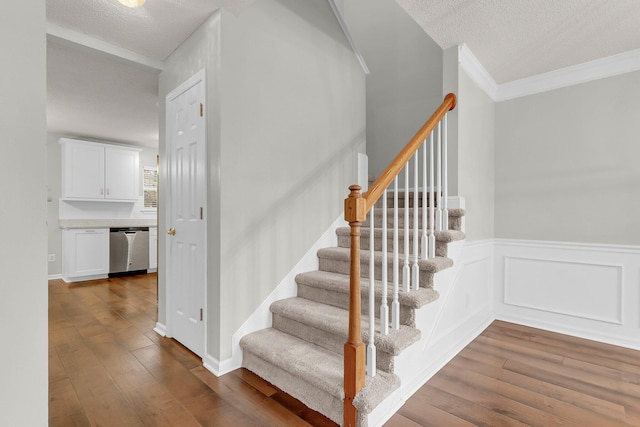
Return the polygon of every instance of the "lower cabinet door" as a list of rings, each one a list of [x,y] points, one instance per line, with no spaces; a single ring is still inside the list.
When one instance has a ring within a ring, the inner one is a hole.
[[[73,229],[63,230],[63,253],[65,257],[63,272],[68,278],[101,275],[106,275],[109,271],[109,228],[102,229]]]

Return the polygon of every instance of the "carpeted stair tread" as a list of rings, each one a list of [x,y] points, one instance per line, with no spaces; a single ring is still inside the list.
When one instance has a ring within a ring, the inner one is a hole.
[[[288,389],[287,384],[275,384],[284,391],[301,400],[310,407],[315,408],[311,386],[315,387],[341,401],[344,399],[343,360],[342,356],[274,329],[270,328],[249,334],[241,339],[240,345],[244,352],[250,353],[258,359],[281,370],[296,378],[310,385],[300,392],[308,395],[302,397],[292,389]],[[366,377],[365,387],[359,392],[354,401],[354,406],[363,414],[369,414],[375,407],[400,386],[400,380],[397,375],[381,371],[378,371],[375,377]],[[342,407],[338,406],[325,415],[339,423]],[[252,362],[248,369],[256,368],[264,363],[257,364]],[[259,375],[270,376],[265,373],[253,371]]]
[[[312,271],[303,273],[297,275],[295,280],[300,285],[304,285],[312,287],[325,289],[331,291],[344,294],[347,302],[348,300],[350,281],[349,276],[339,273],[320,271]],[[422,288],[408,292],[400,290],[398,294],[398,298],[400,305],[415,309],[419,308],[438,299],[439,295],[437,291],[432,288]],[[369,278],[361,278],[361,294],[368,298],[369,290]],[[382,282],[377,279],[375,283],[376,301],[379,303],[382,292]],[[388,299],[392,298],[392,292],[393,286],[388,283],[387,288]]]
[[[431,273],[435,273],[453,266],[453,260],[449,258],[437,256],[433,258],[424,260],[420,259],[418,260],[418,264],[421,270]],[[318,250],[317,254],[319,258],[350,263],[350,248],[336,247],[332,247],[328,248],[323,248]],[[369,251],[361,251],[360,255],[361,263],[368,265],[370,257]],[[374,254],[376,264],[382,263],[382,252],[375,251]],[[390,266],[393,261],[393,253],[387,253],[387,262]]]
[[[465,236],[464,232],[457,230],[443,230],[441,231],[435,231],[434,234],[437,242],[441,242],[450,243],[454,241],[464,240]],[[338,237],[346,237],[350,238],[350,227],[340,227],[335,230]],[[361,227],[361,239],[369,239],[370,233],[370,229],[366,227]],[[382,239],[382,228],[374,228],[374,239]],[[392,240],[394,231],[393,228],[387,228],[387,238],[390,242]],[[398,234],[399,240],[403,241],[404,235],[403,229],[400,229]],[[399,249],[402,254],[403,248],[401,244]],[[422,239],[422,234],[420,231],[418,238]],[[410,234],[411,241],[413,238],[413,231]]]
[[[271,306],[272,313],[288,318],[297,322],[311,326],[338,337],[340,343],[346,342],[348,335],[348,322],[349,314],[347,310],[298,297],[294,297],[274,302]],[[420,339],[421,334],[419,330],[411,327],[402,326],[397,330],[390,328],[388,335],[380,335],[379,321],[376,321],[375,330],[375,344],[377,348],[390,354],[396,356],[403,350]],[[369,316],[362,316],[362,338],[366,343],[369,338]]]
[[[263,360],[297,377],[302,378],[309,383],[339,399],[344,399],[343,380],[343,359],[342,355],[329,351],[321,347],[290,335],[273,328],[269,328],[244,336],[239,343],[243,351],[249,351]]]

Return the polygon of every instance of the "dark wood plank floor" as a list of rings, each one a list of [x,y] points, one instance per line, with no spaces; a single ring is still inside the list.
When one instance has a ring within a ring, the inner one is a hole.
[[[640,351],[632,350],[499,321],[495,321],[424,386],[390,419],[386,426],[577,426],[607,427],[612,426],[640,426]]]
[[[56,280],[49,282],[49,426],[336,426],[332,422],[243,368],[218,378],[203,368],[199,358],[173,340],[160,337],[152,330],[156,322],[156,274],[71,284]],[[640,426],[640,352],[507,323],[496,321],[415,394],[385,425],[390,426],[576,426]]]
[[[335,424],[248,371],[241,369],[218,378],[202,367],[202,360],[173,340],[161,337],[152,331],[157,321],[156,300],[156,274],[151,274],[71,284],[58,280],[49,281],[49,426],[331,426]]]

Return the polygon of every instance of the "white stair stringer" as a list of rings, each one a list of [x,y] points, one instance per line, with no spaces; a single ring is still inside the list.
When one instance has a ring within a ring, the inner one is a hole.
[[[395,373],[400,379],[400,387],[393,392],[368,415],[367,425],[371,427],[383,425],[411,396],[493,321],[493,297],[490,287],[482,298],[465,298],[469,291],[482,294],[486,287],[491,284],[492,266],[491,245],[469,245],[464,240],[449,243],[449,257],[455,261],[453,267],[439,272],[435,275],[434,287],[441,294],[439,299],[416,310],[416,328],[422,332],[421,339],[398,355],[395,362]],[[476,281],[472,270],[465,271],[471,266],[486,262],[489,269],[486,274]],[[478,283],[481,289],[474,289]]]

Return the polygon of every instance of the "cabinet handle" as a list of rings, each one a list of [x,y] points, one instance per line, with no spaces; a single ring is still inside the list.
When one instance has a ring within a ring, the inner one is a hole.
[[[110,195],[109,187],[108,189],[107,187],[106,194],[109,195]]]
[[[102,187],[100,190],[100,195],[104,195],[104,190]]]

